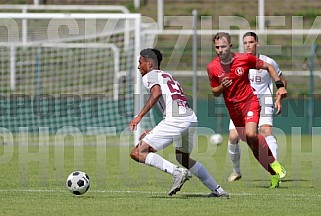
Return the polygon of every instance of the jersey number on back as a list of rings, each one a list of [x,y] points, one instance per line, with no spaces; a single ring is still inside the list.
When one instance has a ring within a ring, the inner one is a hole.
[[[187,101],[187,100],[179,83],[173,79],[170,75],[166,74],[162,74],[163,79],[164,78],[168,78],[169,80],[167,82],[168,87],[171,93],[171,96],[173,100],[177,100],[178,99],[183,101]]]

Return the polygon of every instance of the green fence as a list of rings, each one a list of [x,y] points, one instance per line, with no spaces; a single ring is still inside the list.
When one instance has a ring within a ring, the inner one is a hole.
[[[310,117],[309,108],[309,103],[307,95],[303,95],[296,98],[288,98],[283,100],[282,104],[283,108],[282,113],[274,118],[274,127],[281,129],[284,133],[288,134],[292,132],[292,127],[297,127],[301,128],[302,133],[305,134],[309,133],[309,115]],[[202,101],[198,102],[198,112],[199,124],[200,126],[212,128],[216,131],[223,133],[228,131],[229,119],[227,110],[225,107],[223,102],[213,98],[207,101]],[[314,109],[313,127],[321,127],[321,99],[319,99],[314,101]]]
[[[55,134],[60,128],[69,126],[78,128],[81,132],[86,132],[87,127],[115,127],[118,133],[122,131],[127,127],[130,120],[133,115],[132,110],[127,107],[133,107],[132,100],[127,100],[127,102],[123,100],[115,101],[111,99],[102,98],[97,95],[92,95],[85,98],[75,95],[63,95],[56,97],[49,95],[44,95],[37,97],[32,97],[25,95],[19,95],[15,94],[4,98],[3,96],[0,101],[0,117],[1,127],[7,129],[12,133],[17,133],[20,127],[27,127],[29,132],[36,133],[39,127],[48,127],[50,133]]]
[[[57,98],[53,96],[47,95],[40,98],[32,98],[25,95],[15,95],[8,97],[4,97],[0,98],[0,117],[1,127],[5,128],[13,133],[17,133],[20,127],[28,127],[29,132],[37,132],[39,127],[48,127],[51,134],[62,128],[68,126],[76,127],[81,131],[85,132],[88,127],[115,127],[118,133],[126,129],[130,120],[133,116],[131,107],[133,106],[132,101],[124,100],[115,101],[110,99],[93,96],[85,99],[75,95],[64,95]],[[305,94],[296,98],[288,98],[282,101],[283,109],[282,114],[274,118],[274,126],[282,130],[286,134],[291,133],[292,127],[300,127],[303,134],[309,133],[309,107],[308,98]],[[223,100],[209,95],[208,100],[202,100],[198,101],[198,112],[199,126],[212,129],[216,132],[223,133],[228,133],[229,116]],[[313,127],[321,127],[321,99],[314,100],[314,109]],[[158,122],[163,118],[159,112],[154,111],[155,122]],[[146,129],[152,125],[150,123],[142,126]]]
[[[300,128],[303,134],[309,134],[309,103],[307,95],[302,95],[296,98],[290,98],[284,99],[282,103],[283,109],[282,113],[274,118],[274,127],[281,129],[285,134],[291,133],[293,127]],[[199,126],[208,128],[212,129],[216,132],[223,133],[228,133],[229,120],[229,116],[223,100],[220,98],[215,98],[211,95],[209,95],[208,100],[202,100],[198,101],[198,108],[197,106],[198,114]],[[314,102],[314,110],[313,127],[321,127],[321,99],[316,99]],[[159,114],[154,116],[158,117],[157,122],[162,118]]]

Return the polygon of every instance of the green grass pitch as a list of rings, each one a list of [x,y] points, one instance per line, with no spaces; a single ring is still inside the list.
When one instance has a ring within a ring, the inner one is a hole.
[[[182,190],[172,197],[166,196],[172,182],[171,176],[156,169],[133,161],[129,158],[129,153],[132,147],[121,141],[117,137],[107,138],[107,145],[101,145],[94,141],[86,141],[84,146],[74,146],[66,141],[65,145],[40,145],[30,142],[26,146],[16,140],[14,145],[2,143],[0,150],[1,176],[0,181],[0,215],[167,215],[295,215],[320,215],[321,191],[321,161],[321,136],[303,136],[291,135],[278,136],[280,161],[287,170],[288,174],[278,189],[269,189],[269,176],[254,159],[245,143],[241,143],[242,156],[241,165],[243,176],[242,180],[232,183],[225,182],[225,178],[230,174],[231,166],[227,153],[226,136],[224,143],[218,146],[207,144],[205,137],[199,137],[198,143],[193,152],[192,157],[204,164],[215,178],[230,194],[230,199],[218,198],[207,198],[208,190],[194,177],[183,186]],[[75,196],[68,191],[65,185],[66,177],[74,170],[83,170],[90,176],[91,186],[88,192],[81,196]],[[171,147],[159,153],[169,160],[175,162],[174,149]]]

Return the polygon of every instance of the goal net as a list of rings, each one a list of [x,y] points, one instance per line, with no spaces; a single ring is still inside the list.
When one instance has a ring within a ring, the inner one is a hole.
[[[140,78],[137,73],[137,62],[139,51],[142,47],[153,46],[154,38],[140,33],[145,27],[140,22],[140,15],[134,14],[0,14],[0,67],[1,127],[6,128],[13,133],[17,133],[21,127],[27,127],[30,132],[36,133],[40,127],[48,127],[51,133],[55,133],[63,127],[75,127],[84,132],[90,127],[113,127],[119,133],[126,129],[131,118],[135,115],[134,107],[138,107],[144,91],[140,84]],[[152,116],[147,116],[141,124],[142,128],[151,128],[154,124]]]

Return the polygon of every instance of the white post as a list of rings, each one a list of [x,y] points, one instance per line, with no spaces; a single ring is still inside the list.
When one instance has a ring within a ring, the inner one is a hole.
[[[193,63],[193,109],[196,114],[197,112],[197,91],[198,87],[197,70],[197,11],[195,8],[192,12],[193,16],[193,58],[192,59]]]
[[[136,61],[134,65],[135,65],[134,71],[135,75],[134,103],[134,115],[138,115],[140,110],[143,106],[143,96],[141,93],[142,86],[141,75],[137,68],[138,68],[139,55],[141,47],[141,16],[140,16],[135,19],[135,48],[134,53]],[[141,122],[134,133],[134,145],[138,144],[141,131],[140,126]]]
[[[25,19],[22,19],[22,41],[24,44],[27,43],[28,38],[27,31],[28,33],[27,26],[27,19],[23,18]],[[27,8],[25,7],[22,9],[22,13],[25,14],[27,13]]]
[[[37,6],[39,5],[39,0],[34,0],[34,5]]]
[[[127,51],[128,51],[130,44],[130,35],[131,25],[132,19],[126,19],[125,22],[125,28],[124,43],[124,50]]]
[[[11,45],[13,46],[10,46],[10,86],[11,90],[15,90],[16,82],[14,81],[16,81],[15,77],[16,73],[16,50],[15,46]]]
[[[265,11],[264,13],[265,9],[264,2],[266,0],[258,0],[258,17],[259,15],[258,23],[259,21],[258,25],[258,29],[260,30],[264,30],[265,26]]]
[[[157,7],[158,13],[157,11],[158,17],[158,21],[157,19],[158,24],[158,28],[159,30],[163,30],[164,28],[164,11],[163,0],[157,0]]]
[[[114,93],[113,97],[114,101],[118,101],[119,91],[119,80],[121,76],[120,75],[120,59],[119,48],[115,45],[113,43],[113,47],[112,49],[114,53],[114,87],[113,91]]]
[[[135,9],[139,9],[140,7],[140,0],[134,0],[134,5]]]
[[[238,35],[239,50],[239,52],[244,52],[243,41],[243,35],[245,32],[246,31],[242,32],[244,31],[240,31]]]

